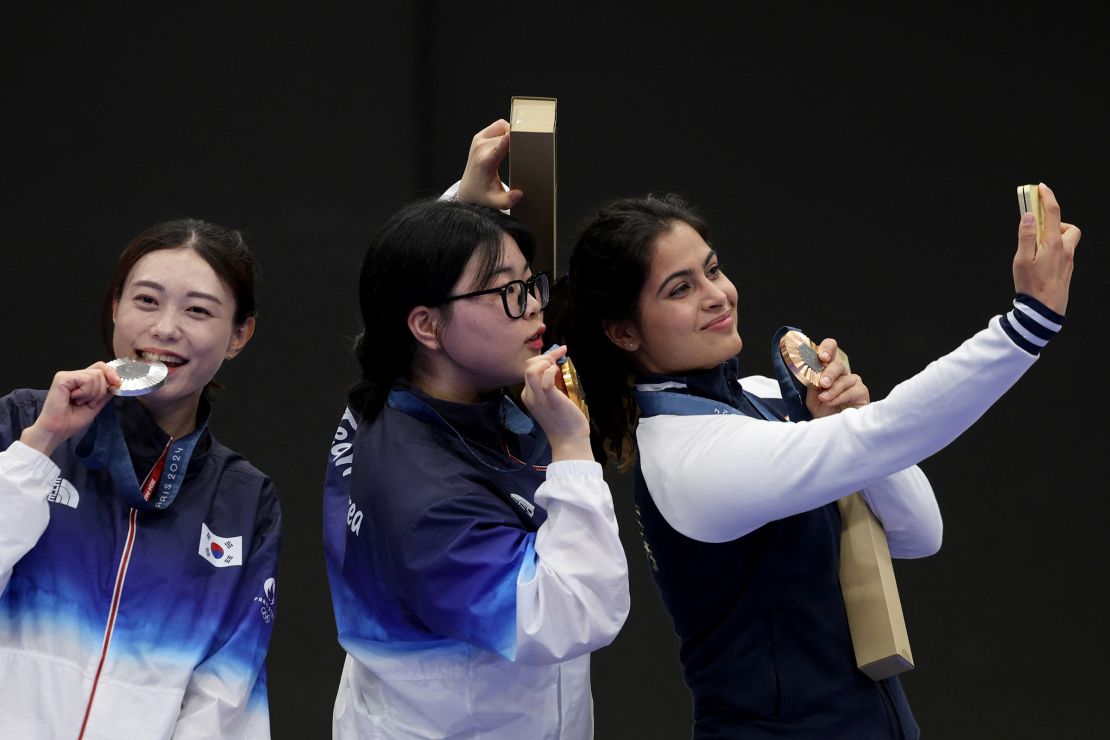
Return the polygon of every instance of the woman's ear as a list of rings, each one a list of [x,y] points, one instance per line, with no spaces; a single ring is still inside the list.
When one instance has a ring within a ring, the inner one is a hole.
[[[225,359],[230,360],[239,354],[250,340],[253,335],[256,325],[256,321],[254,317],[247,317],[242,324],[234,328],[229,343],[227,351],[225,354]]]
[[[441,347],[439,339],[438,327],[441,317],[441,313],[439,309],[422,306],[416,306],[410,312],[407,319],[408,328],[418,343],[431,350],[439,350]]]
[[[635,324],[630,320],[624,320],[615,322],[602,322],[603,331],[609,340],[620,349],[634,353],[641,345],[641,336]]]

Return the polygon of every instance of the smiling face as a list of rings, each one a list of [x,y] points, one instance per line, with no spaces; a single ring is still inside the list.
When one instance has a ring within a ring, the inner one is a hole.
[[[225,358],[233,357],[243,348],[253,332],[254,318],[248,318],[238,327],[234,322],[236,303],[232,293],[207,262],[192,249],[180,247],[149,252],[137,261],[125,281],[119,298],[113,305],[113,346],[116,356],[165,362],[170,372],[162,387],[141,399],[147,407],[164,413],[175,413],[191,407],[194,414],[202,390],[214,376]]]
[[[542,351],[544,327],[540,302],[533,294],[529,296],[525,313],[521,318],[512,319],[506,314],[501,297],[498,292],[456,300],[445,306],[435,308],[417,307],[410,316],[410,327],[417,323],[413,331],[419,341],[431,350],[429,372],[424,373],[419,384],[434,396],[459,401],[472,401],[500,387],[522,383],[525,362]],[[491,279],[485,285],[474,285],[479,269],[479,257],[472,257],[450,294],[457,295],[483,289],[500,287],[513,280],[525,280],[533,274],[514,239],[503,234],[498,265]],[[434,330],[421,335],[419,321],[423,315],[435,326]]]
[[[610,329],[608,333],[616,344],[626,349],[633,345],[635,362],[645,371],[658,374],[679,375],[695,370],[710,369],[736,355],[741,348],[736,311],[737,289],[720,269],[717,254],[692,227],[683,222],[675,222],[671,228],[661,234],[655,241],[650,270],[638,300],[637,320]]]

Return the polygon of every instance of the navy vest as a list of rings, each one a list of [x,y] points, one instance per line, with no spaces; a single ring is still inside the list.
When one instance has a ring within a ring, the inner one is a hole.
[[[920,734],[897,677],[876,683],[857,670],[838,577],[841,521],[835,503],[769,523],[739,539],[722,543],[699,542],[674,531],[656,508],[637,464],[634,496],[652,574],[680,641],[680,662],[693,699],[694,738],[778,738],[835,740],[916,740]],[[737,413],[774,422],[808,418],[797,385],[779,372],[784,399],[758,399],[740,390],[736,359],[713,370],[684,377],[647,376],[639,382],[649,386],[673,386],[663,391],[637,392],[642,415]]]

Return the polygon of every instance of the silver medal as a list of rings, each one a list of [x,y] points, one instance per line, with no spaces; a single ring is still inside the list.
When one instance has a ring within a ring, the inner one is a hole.
[[[120,388],[112,390],[118,396],[135,396],[144,395],[155,390],[164,383],[168,375],[168,369],[166,365],[160,362],[149,362],[128,358],[118,358],[106,364],[116,370],[121,380]]]

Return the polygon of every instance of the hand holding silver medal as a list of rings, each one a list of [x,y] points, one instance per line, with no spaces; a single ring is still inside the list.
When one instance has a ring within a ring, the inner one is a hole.
[[[112,392],[120,396],[141,396],[152,392],[161,386],[168,377],[168,368],[164,363],[156,361],[149,362],[132,358],[118,358],[106,364],[115,369],[121,380],[121,385]]]

